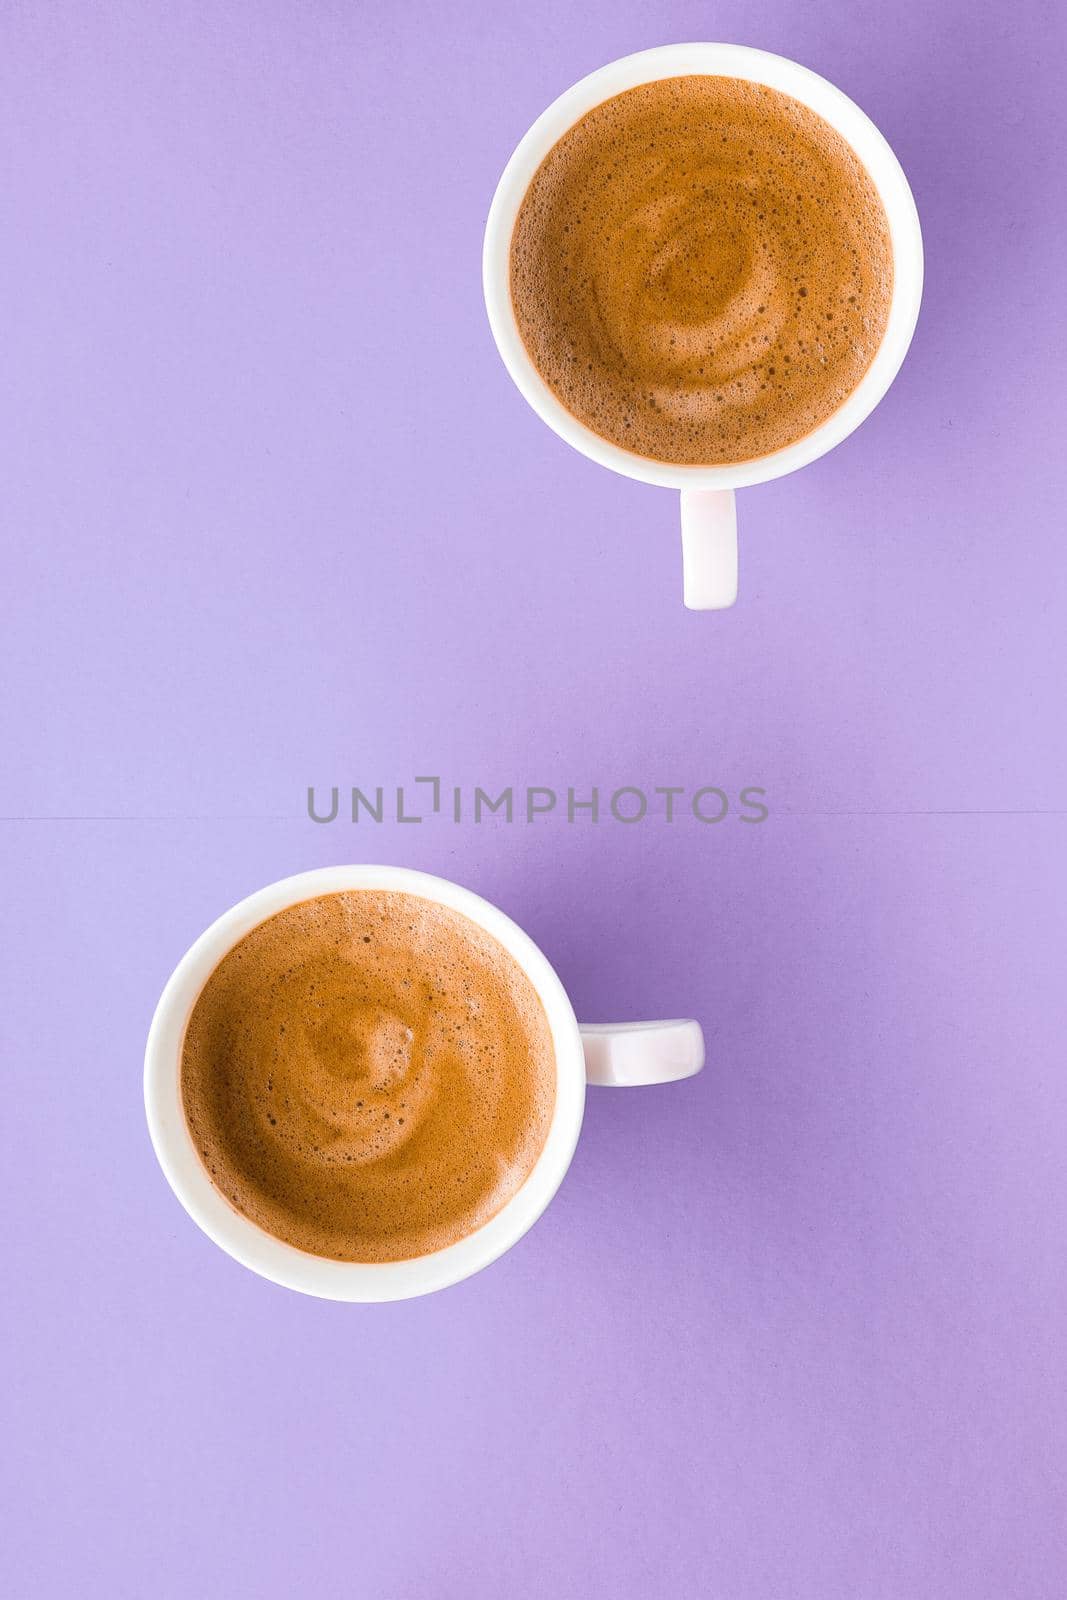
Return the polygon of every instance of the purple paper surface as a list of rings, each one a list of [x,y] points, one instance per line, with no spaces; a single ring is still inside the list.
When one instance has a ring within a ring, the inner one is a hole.
[[[3,1143],[6,1594],[110,1600],[274,1600],[307,1593],[393,1600],[706,1596],[714,1600],[1060,1600],[1066,1585],[1067,797],[1062,10],[1049,4],[877,3],[431,5],[131,4],[9,4],[0,10],[3,631]],[[637,48],[693,38],[733,39],[790,55],[841,85],[883,128],[913,184],[928,250],[926,298],[912,352],[888,397],[856,435],[806,471],[741,495],[741,600],[721,615],[683,611],[675,499],[597,468],[556,440],[511,387],[486,328],[479,280],[483,218],[505,158],[544,105],[585,72]],[[443,1295],[379,1308],[316,1303],[257,1280],[212,1246],[179,1209],[154,1162],[140,1102],[143,1042],[158,992],[186,946],[226,906],[274,877],[346,859],[396,861],[454,877],[499,903],[539,940],[587,1019],[696,1015],[707,1030],[709,1068],[690,1084],[591,1096],[576,1162],[546,1217],[495,1267]],[[656,787],[766,789],[766,823],[588,819],[346,822],[345,794],[430,774],[450,789]],[[305,813],[307,786],[342,787],[342,818],[317,826]]]

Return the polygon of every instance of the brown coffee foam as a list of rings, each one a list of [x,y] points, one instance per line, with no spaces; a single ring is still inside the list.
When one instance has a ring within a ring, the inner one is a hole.
[[[527,190],[512,234],[510,261],[511,300],[528,355],[566,409],[599,435],[641,456],[677,464],[719,464],[754,459],[800,440],[835,413],[866,372],[885,333],[894,268],[888,222],[877,189],[854,151],[831,126],[801,103],[772,89],[725,77],[687,76],[643,85],[606,101],[578,121],[549,152]]]
[[[238,1210],[272,1234],[315,1255],[364,1262],[410,1259],[456,1242],[494,1216],[526,1180],[545,1143],[555,1101],[555,1060],[548,1020],[533,984],[502,945],[465,916],[415,895],[359,890],[318,897],[281,912],[247,934],[215,969],[195,1004],[182,1045],[181,1090],[186,1119],[199,1154],[217,1187]]]

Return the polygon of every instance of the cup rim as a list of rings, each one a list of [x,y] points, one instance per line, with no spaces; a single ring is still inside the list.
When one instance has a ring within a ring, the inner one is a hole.
[[[241,900],[215,920],[192,944],[166,983],[152,1019],[145,1052],[144,1095],[149,1134],[162,1171],[179,1202],[206,1235],[238,1262],[276,1284],[321,1298],[353,1302],[377,1302],[408,1298],[447,1287],[486,1267],[519,1240],[545,1210],[570,1165],[583,1120],[586,1082],[584,1056],[577,1020],[557,973],[528,934],[494,905],[452,881],[408,868],[366,864],[321,868],[280,879]],[[312,1255],[278,1239],[236,1210],[212,1181],[197,1152],[181,1105],[180,1068],[183,1041],[191,1012],[211,972],[243,936],[272,915],[310,898],[351,889],[385,890],[416,895],[464,914],[503,945],[534,984],[548,1019],[556,1061],[556,1099],[544,1147],[522,1186],[497,1214],[468,1236],[442,1249],[410,1260],[380,1263],[339,1262]]]
[[[489,210],[483,244],[483,292],[490,325],[500,356],[518,389],[540,418],[571,446],[598,463],[637,481],[683,490],[734,489],[768,481],[807,465],[841,442],[870,414],[889,388],[908,350],[918,316],[923,284],[923,244],[917,210],[907,179],[889,144],[871,119],[833,83],[795,61],[753,47],[721,43],[688,43],[657,47],[620,58],[594,71],[565,91],[540,115],[520,141],[502,173]],[[689,75],[731,76],[775,88],[802,102],[832,125],[852,147],[878,189],[889,223],[894,265],[894,284],[885,334],[868,370],[841,406],[811,433],[778,451],[744,462],[707,466],[661,462],[632,453],[598,435],[570,413],[549,388],[526,352],[516,321],[510,294],[510,243],[519,208],[537,168],[559,138],[587,112],[614,95],[660,78]]]

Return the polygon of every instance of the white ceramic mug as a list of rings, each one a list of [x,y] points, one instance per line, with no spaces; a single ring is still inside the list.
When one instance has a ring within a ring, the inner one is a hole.
[[[631,478],[680,490],[685,605],[694,609],[720,609],[736,601],[738,567],[735,489],[774,479],[809,463],[839,443],[865,419],[888,389],[907,351],[917,319],[922,290],[923,254],[919,221],[907,179],[886,140],[858,106],[824,78],[786,58],[738,45],[699,43],[666,46],[631,55],[597,70],[563,94],[541,115],[521,141],[504,170],[490,208],[483,248],[483,286],[490,324],[503,361],[522,394],[543,420],[571,445],[595,461]],[[889,222],[894,264],[894,285],[885,336],[869,369],[845,402],[823,424],[793,444],[763,457],[733,465],[689,466],[661,462],[631,453],[597,435],[569,412],[548,387],[528,356],[514,316],[509,283],[510,242],[521,203],[533,176],[552,147],[582,116],[610,97],[649,81],[695,74],[740,78],[779,90],[809,107],[835,128],[856,152],[879,191]]]
[[[468,890],[446,880],[415,871],[385,866],[346,866],[306,872],[269,885],[228,910],[197,939],[169,979],[154,1014],[146,1048],[144,1090],[148,1126],[157,1158],[177,1198],[204,1233],[239,1262],[278,1284],[319,1297],[347,1301],[381,1301],[405,1298],[443,1288],[485,1267],[516,1242],[538,1218],[559,1187],[572,1158],[583,1119],[586,1083],[619,1086],[665,1083],[693,1076],[704,1064],[704,1043],[699,1023],[686,1020],[579,1027],[564,988],[551,965],[529,936],[501,911]],[[235,1209],[211,1181],[192,1140],[181,1103],[180,1070],[184,1036],[193,1007],[209,976],[232,947],[261,922],[286,908],[316,896],[354,889],[391,891],[419,896],[462,913],[498,940],[524,970],[542,1001],[551,1030],[556,1066],[556,1103],[545,1144],[525,1183],[494,1217],[456,1244],[415,1259],[377,1264],[334,1261],[308,1254],[274,1237]]]

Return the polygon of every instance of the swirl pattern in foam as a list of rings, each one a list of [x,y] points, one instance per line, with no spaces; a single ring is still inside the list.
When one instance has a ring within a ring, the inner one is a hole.
[[[869,368],[886,329],[894,276],[886,212],[872,180],[848,143],[815,112],[776,90],[737,79],[697,75],[662,80],[633,88],[592,109],[559,140],[537,170],[520,207],[511,243],[510,280],[515,317],[529,356],[558,399],[586,426],[615,444],[651,459],[690,465],[734,463],[765,455],[801,439],[836,412]]]
[[[200,994],[185,1032],[181,1081],[184,1110],[196,1147],[216,1186],[238,1209],[276,1237],[321,1257],[365,1262],[410,1259],[451,1244],[491,1218],[523,1184],[544,1146],[555,1101],[555,1061],[548,1022],[534,986],[511,954],[469,918],[416,895],[358,890],[323,896],[286,909],[253,929],[223,958]]]

